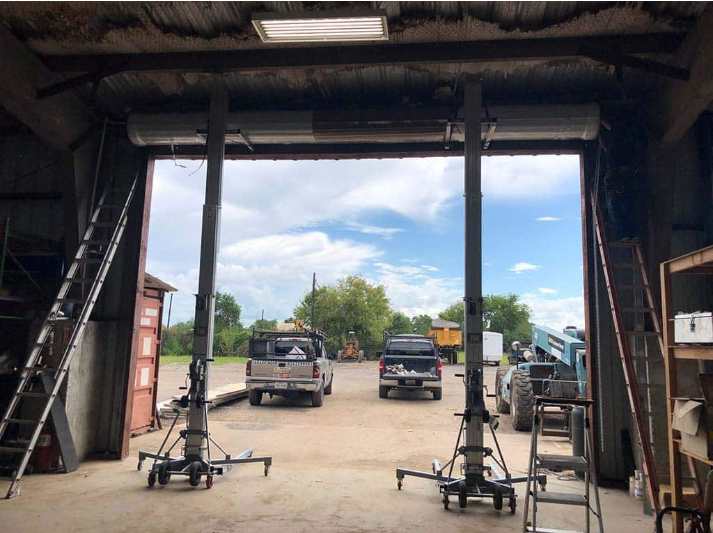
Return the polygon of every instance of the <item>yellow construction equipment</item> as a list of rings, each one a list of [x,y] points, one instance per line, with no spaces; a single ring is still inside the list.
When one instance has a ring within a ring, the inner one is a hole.
[[[349,331],[346,336],[343,350],[339,350],[337,359],[338,363],[352,361],[358,361],[360,364],[364,359],[364,351],[359,349],[359,343],[355,331]]]
[[[457,363],[457,352],[462,346],[462,332],[459,323],[438,319],[434,319],[431,328],[426,336],[434,338],[438,351],[440,357],[447,360],[450,363]]]

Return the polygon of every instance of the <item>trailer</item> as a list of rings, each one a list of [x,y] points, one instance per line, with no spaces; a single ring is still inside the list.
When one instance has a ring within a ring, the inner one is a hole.
[[[483,361],[486,363],[490,363],[496,366],[499,366],[502,360],[503,353],[503,335],[500,333],[485,331],[487,332],[483,332]]]
[[[439,319],[433,319],[431,328],[426,335],[433,339],[438,351],[439,357],[453,364],[457,363],[457,352],[463,347],[461,325],[455,322]]]

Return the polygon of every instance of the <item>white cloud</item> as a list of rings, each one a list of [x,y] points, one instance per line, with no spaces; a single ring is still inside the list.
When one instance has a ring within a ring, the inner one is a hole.
[[[376,271],[373,276],[369,276],[373,282],[383,284],[392,306],[396,310],[400,311],[410,317],[421,314],[435,316],[449,305],[461,298],[463,290],[462,278],[435,277],[431,275],[434,271],[423,266],[401,265],[394,265],[384,262],[375,262]]]
[[[532,264],[528,262],[519,262],[506,270],[519,274],[529,271],[533,271],[537,270],[542,267],[539,265]]]
[[[558,291],[554,289],[548,288],[538,288],[538,291],[543,294],[556,294]]]
[[[506,200],[526,198],[549,198],[580,193],[579,174],[580,176],[579,158],[575,156],[539,155],[541,156],[509,157],[485,157],[482,163],[483,185],[483,196],[485,201],[492,200]]]
[[[547,222],[559,221],[564,220],[560,217],[544,216],[535,219],[536,221]]]
[[[574,326],[583,327],[584,323],[584,299],[582,296],[552,299],[544,297],[535,293],[526,293],[521,296],[521,301],[529,306],[532,312],[531,321],[535,324],[548,326],[561,331],[565,326]]]
[[[361,224],[361,223],[352,222],[346,225],[347,229],[369,235],[377,235],[387,240],[391,240],[394,234],[404,232],[404,228],[395,228]]]

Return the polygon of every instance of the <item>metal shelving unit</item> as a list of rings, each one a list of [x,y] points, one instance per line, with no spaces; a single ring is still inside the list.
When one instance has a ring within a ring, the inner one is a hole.
[[[680,434],[672,428],[674,403],[678,395],[678,362],[682,360],[695,360],[700,361],[713,360],[713,345],[675,345],[674,322],[675,311],[673,304],[672,276],[678,274],[713,275],[713,245],[665,262],[661,264],[661,277],[662,307],[664,344],[666,352],[665,360],[667,409],[669,441],[671,489],[671,502],[673,506],[684,507],[681,465],[683,458],[690,462],[689,458],[706,464],[713,467],[713,460],[682,450]],[[683,533],[683,515],[674,512],[673,533]]]

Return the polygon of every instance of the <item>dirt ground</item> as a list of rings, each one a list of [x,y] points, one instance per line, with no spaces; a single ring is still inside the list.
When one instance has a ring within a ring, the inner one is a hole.
[[[369,362],[336,365],[334,394],[325,398],[323,408],[311,408],[308,402],[266,397],[261,406],[252,408],[246,400],[211,410],[212,434],[223,447],[235,453],[252,445],[256,455],[271,454],[274,462],[268,477],[263,476],[262,464],[242,465],[226,476],[216,478],[213,489],[191,488],[185,478],[177,478],[165,487],[147,488],[147,470],[136,471],[138,450],[155,450],[165,435],[165,430],[133,438],[131,457],[121,462],[92,461],[83,463],[77,473],[27,476],[23,481],[23,493],[18,499],[0,501],[0,531],[17,532],[48,530],[55,532],[182,531],[200,532],[259,531],[312,532],[422,531],[495,533],[521,531],[524,488],[520,488],[516,515],[495,511],[489,502],[470,501],[467,509],[459,509],[456,502],[445,512],[434,482],[407,477],[402,491],[396,490],[395,467],[429,470],[432,459],[447,460],[452,451],[460,419],[453,416],[463,406],[463,385],[454,374],[462,370],[462,365],[444,367],[444,400],[435,402],[427,393],[391,394],[389,400],[378,399],[377,364]],[[641,505],[623,491],[602,488],[601,494],[606,533],[650,533],[652,520],[641,513]],[[525,474],[530,435],[512,431],[508,415],[501,419],[500,443],[513,475]],[[583,531],[583,509],[541,504],[538,518],[542,526]],[[185,368],[161,368],[162,396],[172,395],[170,388],[180,386]],[[215,380],[242,381],[245,367],[237,364],[214,368]],[[582,482],[561,480],[549,475],[549,491],[581,492]],[[541,450],[568,454],[571,446],[561,439],[545,438]],[[488,367],[485,380],[492,385],[496,369]],[[488,399],[489,408],[494,411],[493,401]]]

